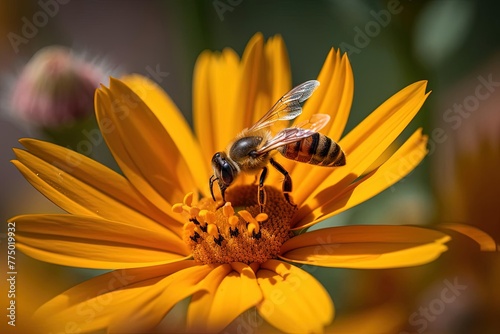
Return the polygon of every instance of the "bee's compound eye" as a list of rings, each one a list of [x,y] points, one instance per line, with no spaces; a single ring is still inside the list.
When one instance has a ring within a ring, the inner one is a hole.
[[[230,185],[233,181],[234,177],[233,176],[233,171],[229,163],[225,162],[221,165],[221,176],[222,180],[225,185]]]

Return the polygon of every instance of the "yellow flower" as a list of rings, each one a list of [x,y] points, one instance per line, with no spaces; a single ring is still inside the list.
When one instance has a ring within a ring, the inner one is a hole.
[[[153,83],[140,76],[129,76],[120,80],[112,79],[109,88],[101,87],[96,94],[96,113],[102,133],[124,176],[80,154],[52,144],[30,139],[20,140],[27,150],[16,150],[15,164],[33,186],[70,214],[18,216],[12,219],[16,224],[19,249],[37,259],[67,266],[117,270],[89,280],[59,295],[40,308],[35,315],[52,330],[90,331],[105,328],[112,332],[141,332],[155,327],[179,301],[191,296],[187,312],[187,330],[219,332],[246,310],[253,308],[270,324],[285,332],[319,332],[333,320],[333,304],[327,292],[311,275],[293,264],[349,268],[387,268],[419,265],[434,260],[445,250],[446,234],[418,227],[400,226],[347,226],[326,228],[300,234],[293,234],[358,204],[387,188],[410,172],[425,156],[427,138],[418,130],[392,155],[383,154],[416,114],[426,98],[425,82],[417,82],[395,94],[341,140],[352,101],[353,79],[348,58],[331,49],[318,78],[321,85],[305,105],[298,123],[316,113],[328,113],[333,120],[322,131],[342,146],[348,163],[340,168],[323,168],[281,160],[296,184],[291,194],[294,206],[285,201],[280,189],[280,175],[271,174],[266,184],[267,200],[264,213],[259,214],[253,177],[244,177],[228,189],[227,200],[232,203],[216,210],[208,185],[211,156],[230,142],[237,133],[257,120],[291,87],[290,71],[284,43],[278,35],[266,42],[259,33],[250,41],[241,60],[233,50],[225,49],[220,53],[204,52],[197,61],[194,77],[193,111],[195,135],[170,98]]]

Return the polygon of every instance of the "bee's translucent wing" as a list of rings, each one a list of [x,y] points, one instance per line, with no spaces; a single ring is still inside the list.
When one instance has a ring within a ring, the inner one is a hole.
[[[312,135],[320,130],[327,124],[330,119],[330,116],[326,114],[315,114],[309,120],[292,127],[284,129],[278,133],[260,148],[256,151],[258,155],[263,154],[270,151],[282,146],[299,141]]]
[[[301,123],[294,125],[293,128],[300,128],[305,130],[309,130],[315,132],[317,132],[324,128],[329,121],[330,120],[330,116],[326,114],[313,114],[310,119]]]
[[[302,113],[302,109],[300,103],[301,103],[308,99],[319,85],[319,81],[315,80],[309,80],[295,87],[278,100],[274,106],[258,121],[253,126],[248,129],[251,130],[258,130],[270,126],[277,121],[286,120],[292,120]]]

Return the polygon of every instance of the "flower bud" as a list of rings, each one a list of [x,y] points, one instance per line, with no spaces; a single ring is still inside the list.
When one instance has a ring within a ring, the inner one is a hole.
[[[73,53],[70,49],[59,46],[51,46],[38,51],[26,65],[14,85],[10,98],[10,110],[16,117],[34,125],[46,127],[54,127],[69,124],[93,113],[94,92],[101,82],[106,78],[107,74],[103,67],[91,62],[86,61]]]

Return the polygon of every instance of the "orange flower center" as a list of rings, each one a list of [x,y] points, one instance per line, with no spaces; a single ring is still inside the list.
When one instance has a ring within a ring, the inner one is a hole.
[[[282,244],[290,238],[290,222],[297,209],[286,201],[281,191],[273,187],[266,187],[266,201],[264,212],[261,213],[257,201],[257,186],[252,185],[236,186],[229,189],[226,194],[227,203],[219,209],[212,199],[206,198],[201,199],[196,205],[192,205],[193,197],[192,193],[185,196],[184,201],[173,206],[173,211],[182,214],[186,219],[183,229],[183,239],[190,247],[195,260],[204,264],[241,262],[246,263],[262,263],[278,255]]]

